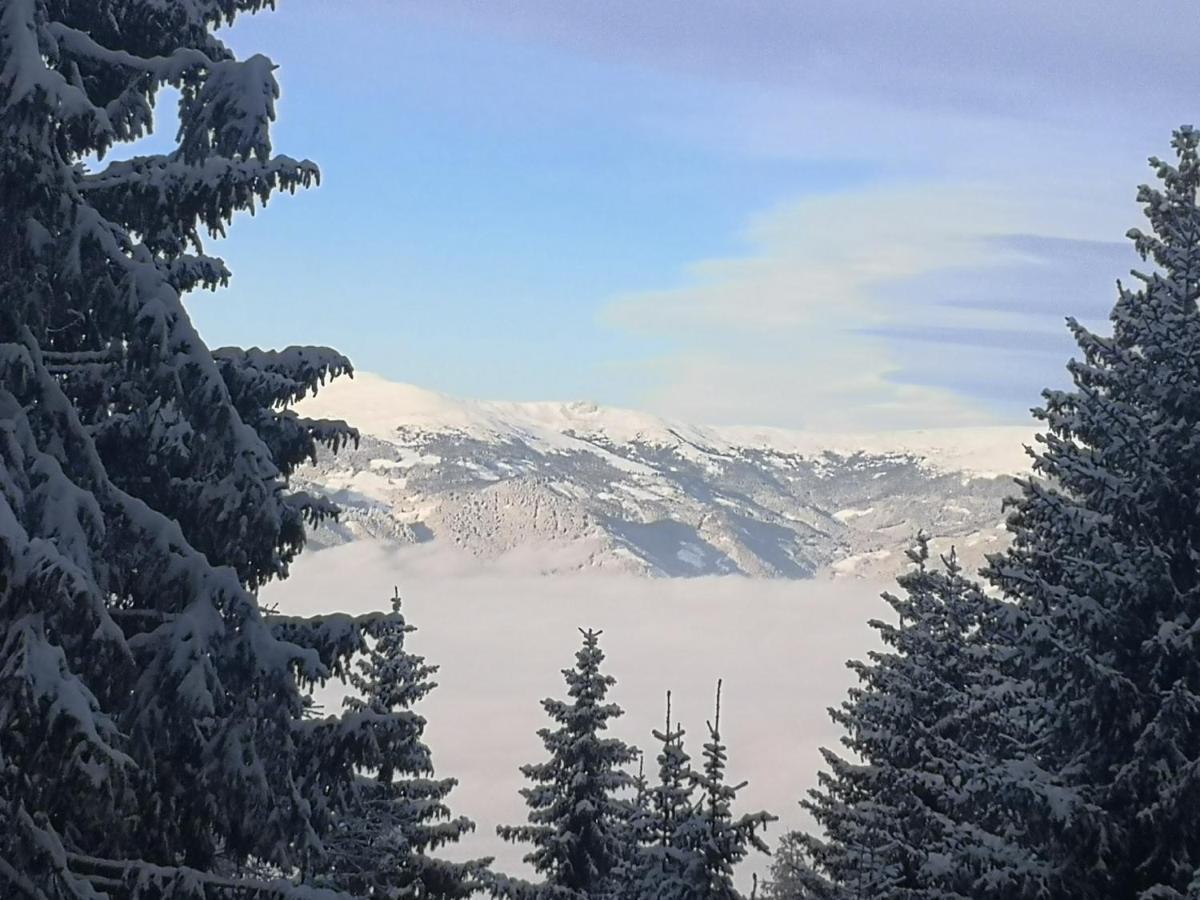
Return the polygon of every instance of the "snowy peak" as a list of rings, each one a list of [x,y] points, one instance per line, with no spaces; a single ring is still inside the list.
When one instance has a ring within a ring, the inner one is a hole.
[[[405,432],[458,433],[468,437],[498,441],[522,440],[546,447],[575,448],[581,439],[591,445],[597,437],[616,444],[638,443],[666,447],[693,447],[697,452],[719,455],[746,449],[768,450],[814,458],[830,454],[849,458],[857,455],[910,457],[941,471],[986,476],[1007,475],[1027,470],[1029,462],[1025,447],[1033,442],[1034,429],[1021,426],[1002,426],[852,433],[815,432],[756,426],[696,426],[633,410],[600,406],[591,401],[557,402],[467,401],[407,384],[392,382],[370,373],[359,373],[354,378],[335,381],[301,406],[301,412],[311,416],[344,418],[363,433],[389,442]]]
[[[360,373],[352,379],[342,379],[327,386],[317,397],[307,400],[300,410],[308,415],[341,417],[373,437],[388,441],[404,431],[455,432],[474,438],[494,440],[524,440],[547,446],[570,446],[570,438],[604,436],[613,441],[670,444],[688,441],[716,447],[724,444],[714,430],[697,428],[640,412],[600,406],[591,401],[561,402],[520,402],[463,400],[406,384],[390,382],[370,373]]]
[[[917,529],[924,529],[970,558],[1000,546],[1000,499],[1012,492],[1011,475],[1027,467],[1024,445],[1032,441],[1032,429],[1007,428],[834,435],[766,428],[695,426],[636,411],[609,408],[586,402],[524,403],[462,400],[366,374],[333,383],[299,407],[304,415],[346,419],[365,435],[361,447],[322,460],[297,475],[304,487],[327,494],[344,506],[343,522],[315,536],[319,544],[375,538],[452,557],[450,564],[504,564],[537,571],[616,570],[659,576],[730,574],[799,578],[823,572],[838,576],[893,572]]]

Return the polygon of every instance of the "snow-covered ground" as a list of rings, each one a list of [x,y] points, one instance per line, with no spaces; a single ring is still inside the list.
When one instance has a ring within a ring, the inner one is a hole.
[[[616,728],[619,735],[654,754],[650,730],[662,723],[665,690],[673,689],[675,710],[688,729],[688,750],[698,756],[718,677],[725,681],[721,731],[730,748],[730,778],[750,780],[739,805],[743,810],[766,808],[781,818],[767,836],[773,846],[784,830],[805,821],[796,802],[812,783],[820,762],[818,748],[837,741],[825,708],[840,701],[852,680],[843,663],[874,645],[867,621],[888,611],[877,594],[889,585],[864,581],[761,580],[735,576],[688,579],[647,579],[629,575],[536,577],[516,575],[481,566],[466,574],[431,566],[418,549],[359,542],[302,556],[289,581],[264,589],[261,599],[293,614],[327,611],[361,612],[386,607],[394,585],[399,586],[407,616],[419,629],[410,646],[441,667],[438,689],[422,704],[439,773],[461,779],[451,805],[477,822],[477,832],[453,853],[496,855],[500,869],[519,872],[522,849],[496,839],[495,825],[525,821],[517,766],[544,756],[535,731],[547,723],[539,699],[564,694],[560,670],[572,664],[581,626],[603,629],[608,671],[619,680],[611,696],[628,712]],[[743,867],[738,879],[747,884],[752,872],[764,873],[770,861],[760,856]]]

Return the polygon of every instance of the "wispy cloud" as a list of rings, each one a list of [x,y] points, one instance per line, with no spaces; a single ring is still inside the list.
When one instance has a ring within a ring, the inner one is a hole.
[[[1093,226],[1048,214],[1039,196],[1008,194],[986,186],[942,184],[870,189],[798,201],[758,218],[747,231],[747,252],[737,257],[699,261],[682,273],[677,287],[616,297],[604,314],[606,322],[635,332],[673,338],[677,350],[648,364],[645,403],[692,417],[744,421],[754,419],[815,428],[896,428],[978,423],[1012,417],[1034,403],[1048,371],[1060,368],[1072,349],[1061,320],[1068,313],[1091,319],[1111,304],[1113,280],[1135,259],[1123,244],[1031,235],[1027,229],[1053,223],[1087,233]]]
[[[987,4],[934,0],[797,3],[792,0],[608,0],[602,3],[359,0],[351,9],[295,0],[278,16],[247,18],[230,36],[240,48],[278,56],[285,93],[279,146],[320,159],[328,176],[320,191],[277,205],[228,244],[234,287],[194,306],[200,324],[217,343],[330,342],[366,368],[458,394],[533,398],[581,396],[703,420],[869,428],[1023,418],[1042,386],[1058,379],[1072,347],[1060,323],[1066,313],[1099,320],[1112,302],[1112,281],[1130,266],[1119,236],[1139,219],[1134,196],[1150,152],[1167,153],[1169,130],[1196,115],[1192,54],[1200,16],[1187,0],[1019,0]],[[321,259],[320,266],[278,265],[279,260]],[[286,297],[287,316],[260,297]]]
[[[859,95],[901,98],[905,106],[1025,114],[1057,100],[1074,99],[1083,104],[1102,98],[1139,98],[1145,106],[1166,99],[1152,88],[1167,82],[1189,59],[1196,10],[1187,0],[1149,0],[1135,5],[1112,0],[1012,0],[995,4],[968,4],[937,0],[861,0],[826,4],[763,0],[734,4],[718,0],[615,0],[602,4],[565,4],[549,0],[522,0],[496,7],[464,0],[445,0],[435,4],[380,4],[394,9],[565,47],[601,60],[631,62],[688,76],[772,86],[804,85]]]

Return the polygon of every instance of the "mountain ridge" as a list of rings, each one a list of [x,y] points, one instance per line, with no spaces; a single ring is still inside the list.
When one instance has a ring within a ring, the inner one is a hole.
[[[297,408],[303,415],[346,419],[364,434],[360,447],[322,458],[296,475],[298,485],[336,499],[345,510],[342,522],[317,533],[318,546],[371,538],[403,546],[430,544],[459,555],[462,562],[508,563],[540,573],[581,570],[613,570],[665,577],[734,574],[785,578],[871,576],[898,566],[918,527],[933,534],[936,548],[956,543],[970,562],[1003,544],[1000,499],[1014,492],[1011,476],[1029,469],[1023,445],[1033,442],[1033,428],[1004,426],[854,434],[831,434],[752,426],[697,426],[645,413],[582,402],[519,402],[463,400],[368,374],[330,384]]]

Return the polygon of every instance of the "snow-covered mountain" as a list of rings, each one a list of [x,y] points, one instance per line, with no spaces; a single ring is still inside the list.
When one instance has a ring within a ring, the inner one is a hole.
[[[942,549],[953,543],[970,566],[1003,543],[1001,500],[1013,492],[1012,475],[1029,468],[1023,446],[1032,442],[1033,429],[1005,427],[843,435],[741,427],[701,427],[588,403],[518,403],[465,401],[362,373],[334,382],[300,407],[305,415],[346,419],[363,433],[362,442],[297,473],[298,486],[334,497],[345,509],[341,521],[314,536],[315,543],[326,545],[367,538],[423,547],[454,564],[496,563],[524,571],[614,570],[657,576],[732,574],[788,578],[889,574],[899,568],[904,550],[920,527],[932,534]]]

